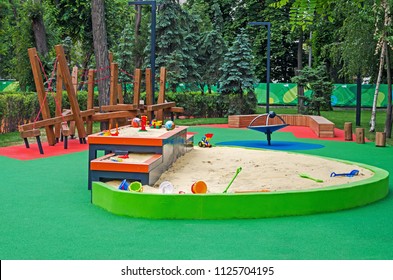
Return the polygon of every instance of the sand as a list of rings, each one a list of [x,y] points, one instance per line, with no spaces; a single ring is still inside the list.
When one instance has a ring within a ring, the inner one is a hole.
[[[315,189],[344,184],[366,179],[372,176],[374,172],[359,166],[319,157],[286,152],[223,147],[204,148],[194,147],[194,149],[178,159],[168,170],[164,172],[154,186],[144,186],[144,193],[160,193],[159,186],[163,181],[169,181],[174,187],[174,193],[184,192],[191,193],[191,185],[197,181],[204,181],[207,186],[207,193],[222,193],[227,187],[240,166],[241,170],[228,190],[228,193],[254,191],[273,192]],[[348,173],[353,170],[359,170],[359,175],[352,177],[342,176],[330,177],[331,173]],[[299,177],[302,173],[324,181],[320,184],[310,179]],[[108,183],[115,187],[119,185],[121,181],[113,181]]]

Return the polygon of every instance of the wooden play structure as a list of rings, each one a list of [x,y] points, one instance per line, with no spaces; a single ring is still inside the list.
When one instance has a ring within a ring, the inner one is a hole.
[[[74,66],[72,77],[69,70],[62,45],[55,46],[57,58],[55,65],[57,68],[55,101],[56,105],[55,117],[51,117],[47,97],[48,93],[45,89],[43,78],[43,68],[35,48],[28,49],[28,52],[38,96],[42,120],[38,120],[38,115],[34,122],[19,126],[20,135],[24,140],[26,148],[29,148],[28,138],[35,137],[41,154],[44,153],[40,138],[41,133],[39,128],[44,128],[49,146],[52,146],[64,139],[64,148],[67,149],[67,136],[74,137],[76,128],[81,145],[86,143],[86,136],[92,134],[93,130],[93,122],[109,122],[110,127],[124,125],[132,118],[146,114],[149,120],[155,119],[164,121],[166,114],[171,114],[172,121],[175,113],[182,113],[184,109],[176,106],[175,102],[166,102],[165,97],[166,69],[163,66],[160,70],[160,87],[157,104],[154,104],[152,89],[150,83],[146,83],[146,101],[141,100],[140,94],[142,77],[141,69],[135,69],[134,74],[134,92],[133,104],[124,104],[124,99],[122,95],[121,84],[118,83],[118,64],[111,62],[110,69],[110,104],[99,107],[94,107],[94,70],[90,69],[88,72],[88,88],[87,109],[81,112],[77,99],[77,81],[76,74],[77,70]],[[63,86],[65,87],[71,108],[67,109],[62,109],[62,98]],[[151,80],[151,69],[146,69],[146,81]]]

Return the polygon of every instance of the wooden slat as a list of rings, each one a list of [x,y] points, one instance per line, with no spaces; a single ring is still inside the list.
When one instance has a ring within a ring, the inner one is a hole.
[[[141,69],[135,69],[134,72],[134,95],[133,104],[135,105],[139,105],[140,103],[140,96],[141,78]]]
[[[33,129],[31,130],[25,131],[21,131],[20,134],[22,138],[35,137],[40,136],[40,130],[38,129]]]
[[[182,107],[172,107],[167,111],[177,113],[182,113],[184,112],[184,108]]]
[[[133,110],[137,110],[138,108],[139,107],[134,104],[119,104],[115,105],[105,105],[101,106],[101,110],[104,111],[122,111]]]
[[[116,111],[118,112],[102,113],[96,113],[96,114],[92,116],[92,120],[95,121],[102,121],[111,119],[122,118],[127,118],[136,117],[138,113],[137,111]]]
[[[56,117],[61,116],[62,112],[62,95],[63,87],[61,71],[57,62],[57,68],[56,87],[56,101],[55,115]],[[60,124],[56,124],[55,127],[55,137],[59,139],[60,138],[61,130],[61,126]]]
[[[177,104],[174,102],[168,102],[166,103],[150,105],[146,106],[147,111],[156,111],[162,109],[170,108],[175,106]]]
[[[73,112],[74,118],[78,132],[79,138],[86,138],[86,133],[83,121],[80,114],[80,108],[76,96],[76,94],[72,85],[71,77],[68,69],[68,65],[65,57],[64,50],[62,45],[56,45],[55,48],[61,70],[63,77],[64,83],[67,90],[69,100],[71,108]]]
[[[154,97],[151,81],[152,75],[151,70],[150,68],[146,68],[145,72],[146,90],[146,100],[145,104],[146,106],[153,105],[154,103]],[[148,111],[147,114],[148,119],[151,120],[153,119],[153,113],[152,111]]]
[[[74,115],[70,113],[70,115],[55,117],[50,119],[38,121],[34,123],[31,123],[19,126],[19,130],[25,131],[30,130],[34,128],[40,128],[48,126],[52,126],[58,123],[60,123],[64,121],[70,121],[74,119]],[[81,111],[80,113],[81,117],[86,117],[91,116],[93,115],[95,111],[94,109],[89,109],[91,110]]]
[[[88,92],[87,105],[87,109],[93,109],[94,107],[94,70],[92,69],[90,69],[88,73]],[[86,131],[87,135],[88,135],[92,134],[93,130],[93,123],[91,120],[91,118],[88,118],[86,122]]]
[[[51,118],[49,108],[48,101],[45,97],[46,94],[43,82],[41,70],[40,66],[38,62],[39,57],[35,48],[28,49],[28,53],[32,69],[34,79],[37,93],[41,109],[42,107],[41,113],[43,119],[47,119]],[[56,141],[54,132],[53,127],[48,126],[45,127],[47,138],[48,143],[51,147],[56,144]]]

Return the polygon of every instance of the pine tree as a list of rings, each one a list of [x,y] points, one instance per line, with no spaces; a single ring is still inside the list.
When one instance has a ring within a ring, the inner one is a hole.
[[[159,8],[159,12],[157,18],[157,25],[156,34],[157,40],[156,55],[157,53],[156,62],[157,68],[162,67],[166,67],[168,71],[167,81],[170,85],[172,90],[174,91],[179,83],[195,81],[196,70],[195,57],[196,53],[194,47],[196,38],[193,37],[199,33],[195,31],[196,26],[189,14],[183,11],[177,0],[162,0]]]
[[[220,67],[222,66],[227,48],[222,33],[223,25],[222,14],[219,7],[216,3],[212,6],[212,10],[214,14],[213,23],[213,29],[209,31],[204,32],[200,41],[198,45],[198,55],[197,59],[198,67],[198,71],[201,77],[201,81],[199,82],[202,92],[204,91],[204,86],[207,85],[209,93],[211,93],[211,86],[218,83],[218,81],[222,74]]]
[[[135,67],[134,62],[134,57],[133,52],[134,46],[133,41],[134,43],[133,29],[130,23],[127,23],[121,35],[117,49],[115,54],[117,59],[116,60],[119,64],[119,69],[124,70],[119,72],[119,78],[124,81],[129,81],[130,77],[122,71],[126,71],[127,73],[131,73]]]
[[[249,41],[248,35],[246,34],[244,29],[241,29],[241,33],[237,35],[235,41],[226,54],[224,59],[224,63],[221,68],[223,74],[220,79],[220,89],[222,93],[235,93],[242,96],[244,91],[254,91],[254,83],[256,82],[254,76],[254,68],[252,64],[253,58],[252,52]]]
[[[251,48],[248,36],[243,28],[241,31],[237,36],[234,43],[229,49],[225,56],[223,65],[220,70],[224,72],[220,80],[220,89],[221,93],[226,94],[234,93],[237,96],[231,102],[231,108],[229,113],[241,114],[248,113],[252,113],[255,111],[256,103],[256,99],[254,89],[254,84],[256,83],[253,64],[252,65],[253,57]],[[247,92],[247,97],[244,99],[244,92]]]

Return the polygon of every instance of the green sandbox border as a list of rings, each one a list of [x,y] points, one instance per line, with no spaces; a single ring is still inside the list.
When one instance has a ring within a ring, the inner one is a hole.
[[[368,169],[376,173],[371,178],[347,184],[339,185],[318,189],[280,192],[236,194],[231,193],[223,194],[155,194],[127,192],[118,190],[101,182],[93,182],[92,191],[92,203],[114,214],[139,218],[161,219],[249,219],[312,214],[337,211],[366,205],[386,197],[389,191],[389,173],[382,169],[364,164],[339,160],[343,162],[354,164]]]

